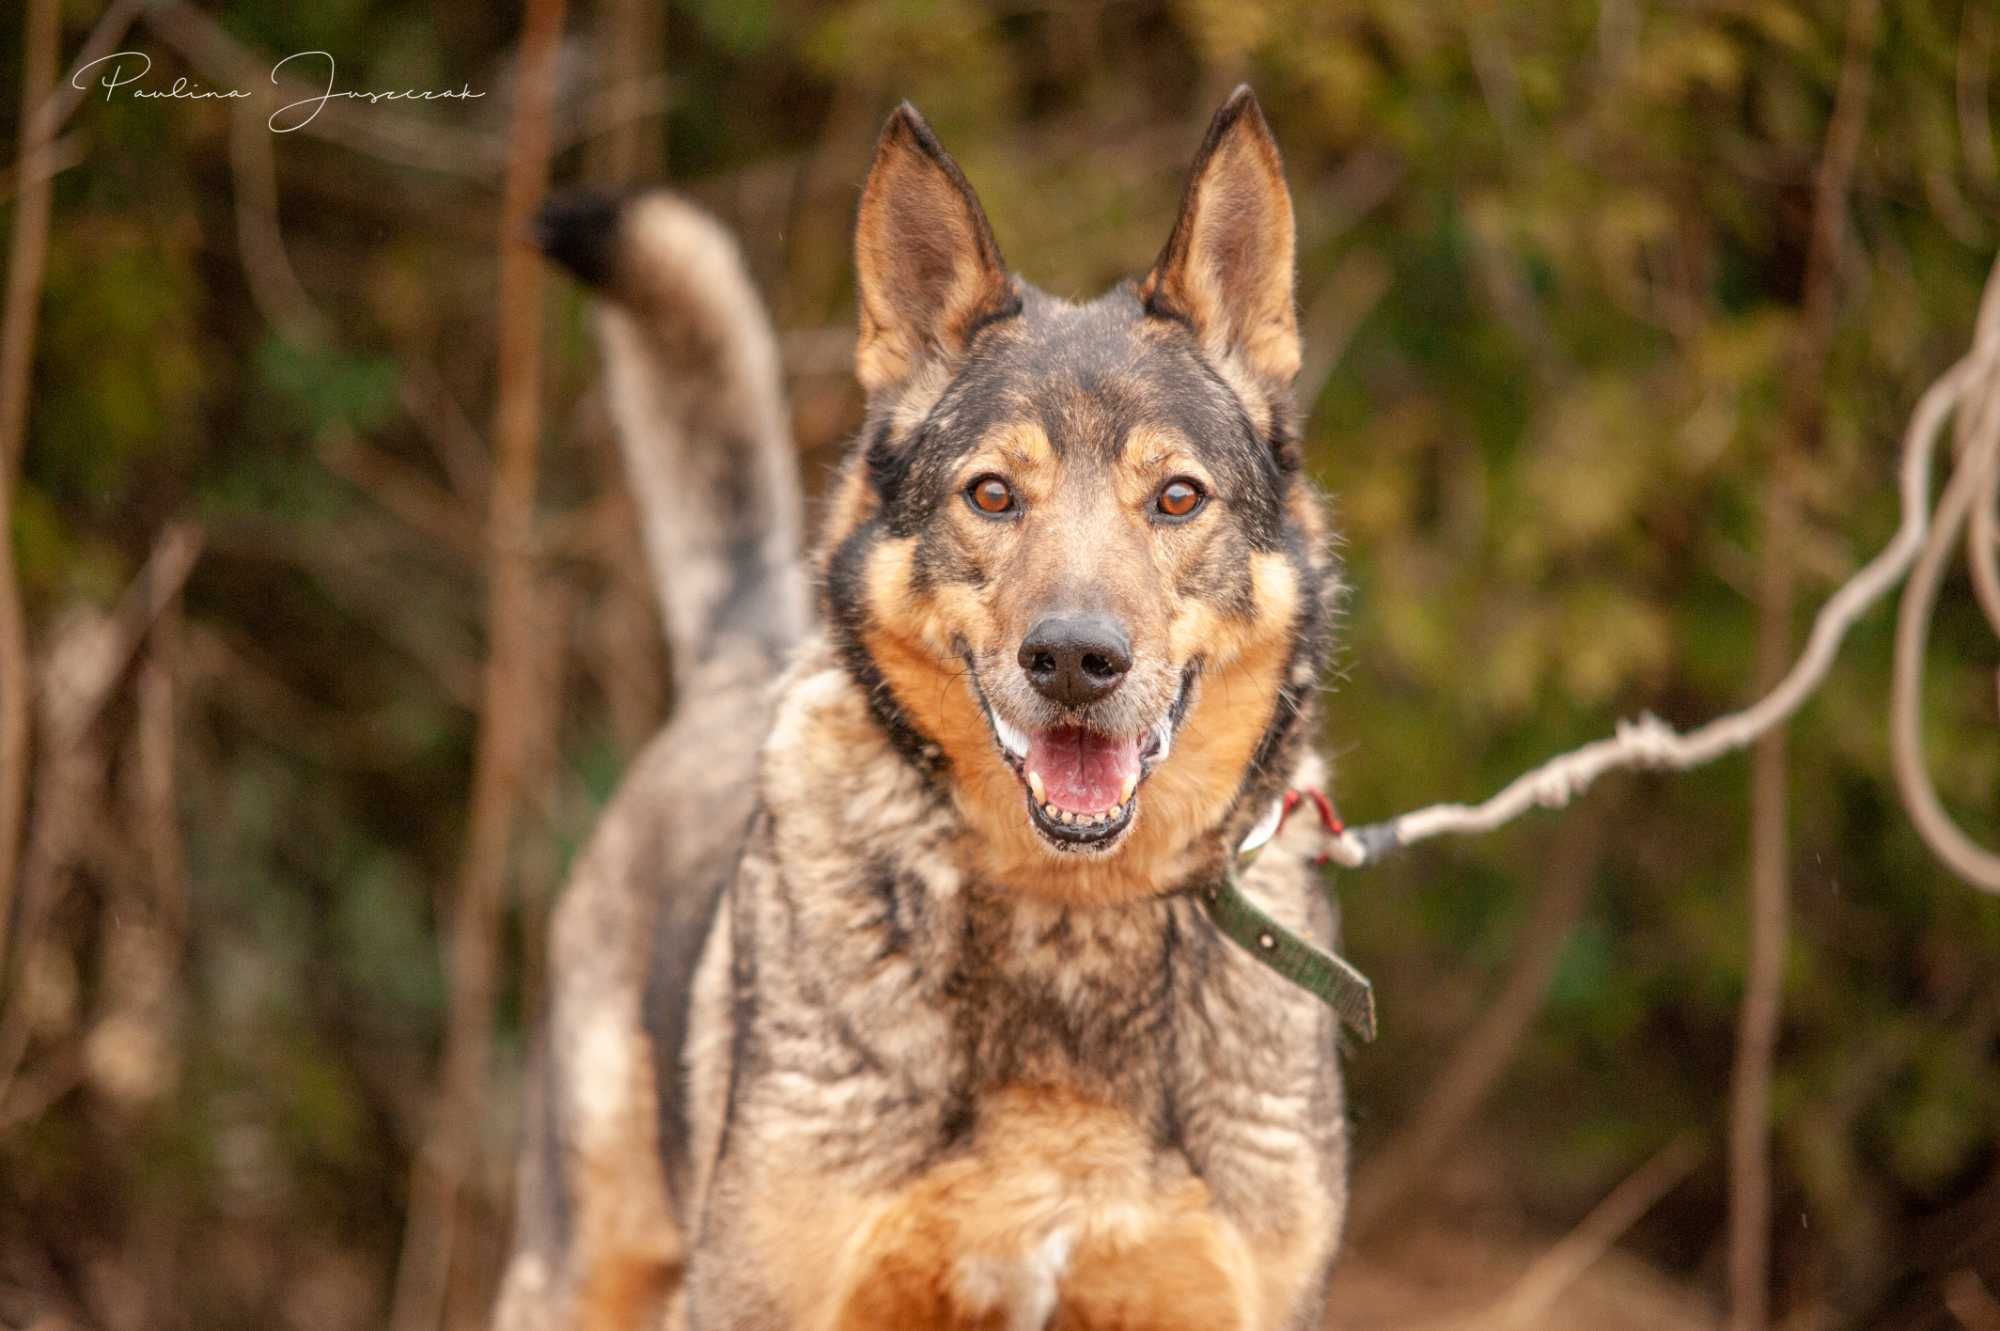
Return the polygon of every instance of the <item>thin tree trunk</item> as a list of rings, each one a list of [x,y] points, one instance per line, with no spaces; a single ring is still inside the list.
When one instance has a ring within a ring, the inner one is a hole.
[[[1749,945],[1746,987],[1740,1008],[1732,1085],[1729,1143],[1729,1266],[1731,1331],[1761,1331],[1768,1325],[1771,1207],[1769,1107],[1774,1055],[1782,1012],[1783,959],[1788,937],[1788,863],[1787,727],[1779,726],[1760,739],[1752,751]],[[1758,691],[1767,691],[1786,667],[1795,587],[1792,573],[1798,503],[1786,449],[1767,491],[1758,585],[1755,672]]]
[[[22,79],[20,89],[20,183],[10,244],[4,314],[0,314],[0,971],[4,971],[19,861],[17,854],[25,812],[32,726],[30,663],[12,534],[12,517],[17,469],[23,454],[32,364],[45,271],[52,184],[45,155],[54,136],[54,119],[43,111],[55,84],[60,26],[59,0],[29,0],[24,14]]]
[[[565,0],[527,0],[500,216],[497,393],[492,439],[496,457],[488,510],[489,559],[488,646],[467,842],[452,902],[449,945],[449,1003],[440,1081],[430,1131],[413,1169],[411,1201],[390,1324],[394,1331],[431,1331],[440,1324],[453,1265],[466,1178],[476,1170],[491,1049],[499,922],[529,736],[526,731],[541,599],[532,552],[540,425],[542,304],[542,262],[528,243],[530,223],[546,191],[557,50]]]
[[[1815,198],[1797,337],[1787,364],[1786,395],[1766,499],[1757,597],[1756,678],[1760,692],[1773,687],[1788,665],[1795,591],[1795,553],[1801,520],[1797,470],[1812,451],[1821,420],[1820,400],[1847,235],[1847,202],[1867,116],[1879,0],[1849,0],[1842,67],[1815,183]],[[1785,952],[1789,933],[1787,729],[1779,726],[1760,739],[1752,752],[1749,968],[1739,1018],[1730,1115],[1728,1232],[1731,1331],[1762,1331],[1769,1325],[1772,1210],[1770,1103],[1774,1060],[1781,1026]]]

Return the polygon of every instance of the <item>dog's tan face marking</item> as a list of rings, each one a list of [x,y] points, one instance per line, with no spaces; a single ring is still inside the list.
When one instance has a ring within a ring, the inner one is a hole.
[[[1111,900],[1151,892],[1192,868],[1193,846],[1231,812],[1258,774],[1260,749],[1280,742],[1319,661],[1331,588],[1314,497],[1298,471],[1289,383],[1298,361],[1291,298],[1292,217],[1276,155],[1255,105],[1233,103],[1210,129],[1171,239],[1144,282],[1074,306],[1006,276],[977,199],[926,131],[892,120],[864,193],[857,239],[863,325],[859,367],[871,401],[861,444],[836,492],[823,563],[831,618],[884,723],[913,760],[935,763],[969,828],[967,857],[984,874],[1068,899]]]

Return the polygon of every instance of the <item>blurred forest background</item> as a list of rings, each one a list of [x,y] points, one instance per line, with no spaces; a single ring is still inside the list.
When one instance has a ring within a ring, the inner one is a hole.
[[[675,0],[433,4],[23,0],[0,13],[0,208],[11,246],[0,374],[0,470],[11,567],[0,561],[0,1324],[106,1330],[479,1326],[505,1244],[520,1071],[543,993],[544,924],[569,858],[674,693],[601,400],[582,296],[508,243],[539,182],[669,180],[736,228],[782,332],[803,467],[816,488],[856,422],[849,225],[875,131],[898,98],[916,101],[979,188],[1009,260],[1053,292],[1084,295],[1151,262],[1208,113],[1237,80],[1252,80],[1284,149],[1298,208],[1311,468],[1337,500],[1354,590],[1326,725],[1342,810],[1358,822],[1491,789],[1644,708],[1686,726],[1751,699],[1797,647],[1811,611],[1893,531],[1898,440],[1918,393],[1964,350],[2000,229],[2000,11],[1988,0],[1103,0]],[[1871,614],[1782,745],[1687,776],[1609,777],[1573,808],[1341,877],[1352,957],[1376,979],[1385,1034],[1349,1058],[1358,1168],[1353,1255],[1336,1281],[1331,1326],[2000,1328],[2000,908],[1935,863],[1897,805],[1885,722],[1893,613]],[[1964,574],[1952,574],[1934,628],[1925,733],[1946,802],[1989,845],[2000,830],[1996,647]],[[478,100],[330,105],[304,130],[270,133],[280,56],[329,51],[341,88],[473,89]],[[67,88],[81,55],[147,53],[146,87],[246,88],[248,100],[167,101]],[[1743,1016],[1754,938],[1783,966]]]

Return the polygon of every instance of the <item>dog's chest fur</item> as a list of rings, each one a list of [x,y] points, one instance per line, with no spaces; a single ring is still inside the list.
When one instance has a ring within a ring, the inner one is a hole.
[[[697,1173],[719,1158],[718,1184],[749,1187],[759,1173],[806,1167],[860,1190],[898,1185],[968,1142],[988,1096],[1011,1088],[1045,1087],[1123,1111],[1146,1137],[1208,1181],[1218,1204],[1258,1230],[1287,1226],[1287,1196],[1317,1210],[1341,1184],[1344,1141],[1333,1024],[1326,1010],[1221,941],[1186,896],[1091,910],[1067,909],[964,874],[954,848],[961,831],[946,796],[889,750],[846,674],[809,651],[788,687],[764,758],[760,813],[703,964],[696,999],[733,1038],[688,1051]],[[1333,920],[1295,855],[1268,853],[1246,886],[1291,926],[1330,939]]]

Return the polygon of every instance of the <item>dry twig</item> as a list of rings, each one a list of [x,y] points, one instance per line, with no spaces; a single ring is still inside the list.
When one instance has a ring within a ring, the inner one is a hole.
[[[81,811],[93,804],[87,792],[102,779],[103,747],[84,742],[146,635],[179,594],[201,551],[201,533],[189,524],[169,526],[119,604],[109,615],[95,615],[56,637],[41,696],[40,717],[50,761],[42,802],[21,871],[20,925],[13,941],[14,977],[4,1012],[0,1012],[0,1106],[7,1105],[9,1088],[25,1054],[31,1032],[29,986],[19,983],[56,895],[56,880],[72,860],[81,830]]]
[[[330,325],[302,285],[291,263],[282,232],[272,135],[250,102],[238,103],[230,118],[229,151],[239,250],[252,298],[266,318],[287,340],[306,347],[322,347],[329,339]]]
[[[1703,1151],[1694,1137],[1681,1137],[1670,1143],[1609,1193],[1571,1233],[1536,1260],[1490,1314],[1478,1320],[1482,1327],[1518,1328],[1544,1325],[1549,1308],[1639,1220],[1701,1162]]]
[[[386,512],[476,567],[488,553],[475,528],[475,521],[457,495],[436,484],[418,471],[343,430],[328,435],[317,446],[318,457],[326,468],[373,498]]]
[[[86,158],[86,139],[81,133],[71,132],[52,142],[43,150],[38,161],[0,168],[0,203],[7,202],[29,184],[49,179],[80,164]]]
[[[413,348],[402,353],[405,371],[398,394],[408,414],[428,440],[463,506],[480,507],[486,502],[492,469],[484,439],[437,369]]]
[[[46,119],[45,132],[52,136],[69,118],[95,86],[88,80],[79,81],[78,76],[87,66],[111,53],[138,18],[144,0],[113,0],[106,7],[72,62],[69,74],[37,109]]]
[[[1956,1271],[1944,1282],[1943,1297],[1947,1308],[1966,1331],[2000,1331],[2000,1303],[1987,1288],[1976,1271],[1968,1267]]]
[[[30,114],[27,97],[35,81],[24,77],[22,106],[23,116],[23,150],[18,162],[0,171],[0,200],[45,180],[83,161],[85,154],[85,139],[74,134],[57,138],[58,133],[85,96],[90,83],[77,84],[76,75],[84,67],[108,53],[136,20],[141,0],[115,0],[104,11],[71,65],[71,75],[59,86],[46,93]]]

